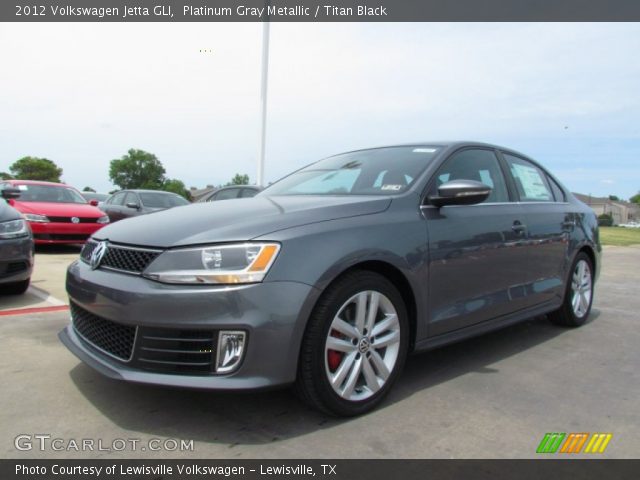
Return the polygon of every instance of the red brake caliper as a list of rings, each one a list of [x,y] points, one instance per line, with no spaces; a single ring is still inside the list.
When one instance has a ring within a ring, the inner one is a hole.
[[[327,355],[327,360],[329,368],[332,372],[336,370],[339,366],[342,360],[344,354],[341,352],[333,350],[328,350]],[[329,334],[334,337],[340,338],[340,333],[333,329]]]

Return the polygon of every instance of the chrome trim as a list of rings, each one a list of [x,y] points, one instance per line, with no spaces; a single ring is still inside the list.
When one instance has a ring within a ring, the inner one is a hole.
[[[495,202],[481,203],[470,205],[445,205],[450,208],[453,207],[474,207],[485,206],[508,205],[525,205],[529,204],[552,205],[569,205],[569,202],[551,202],[539,201],[537,202],[530,201],[526,202]],[[436,208],[438,209],[443,207],[439,207],[432,205],[421,205],[420,208]]]

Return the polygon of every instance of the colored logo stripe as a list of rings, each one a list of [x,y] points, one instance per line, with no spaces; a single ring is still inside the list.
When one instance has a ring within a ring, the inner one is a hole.
[[[559,447],[566,434],[564,433],[546,433],[543,439],[539,445],[536,451],[538,453],[555,453]]]
[[[559,453],[576,454],[581,452],[586,442],[587,445],[583,453],[604,453],[612,437],[612,433],[596,433],[592,434],[589,440],[590,433],[565,433],[554,432],[550,433],[546,433],[535,452],[551,454],[558,452]]]
[[[571,453],[575,454],[580,452],[589,435],[588,433],[573,433],[569,434],[560,451],[560,453]]]
[[[594,433],[585,450],[585,453],[604,453],[607,446],[612,437],[612,433]]]

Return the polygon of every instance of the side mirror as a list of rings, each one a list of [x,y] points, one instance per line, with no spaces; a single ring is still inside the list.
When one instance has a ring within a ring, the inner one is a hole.
[[[140,207],[137,203],[133,202],[128,202],[127,204],[126,202],[126,207],[133,209],[139,209]]]
[[[11,188],[6,188],[1,190],[1,192],[2,198],[7,199],[14,199],[20,197],[21,193],[21,191],[17,188],[9,187]]]
[[[89,204],[95,207],[96,207],[100,204],[99,203],[96,199],[91,199],[89,202]]]
[[[490,194],[492,189],[488,186],[480,182],[473,180],[465,180],[461,179],[447,182],[441,185],[438,189],[438,195],[428,196],[429,203],[437,207],[449,205],[471,205],[480,203],[486,200]]]

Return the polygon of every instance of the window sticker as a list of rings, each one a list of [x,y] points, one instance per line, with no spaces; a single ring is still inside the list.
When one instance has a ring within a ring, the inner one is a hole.
[[[394,184],[384,184],[383,186],[382,184],[381,190],[385,190],[398,191],[402,189],[403,187],[402,185]]]
[[[433,153],[437,150],[434,148],[416,148],[411,151],[414,153]]]
[[[22,191],[26,191],[28,190],[28,186],[26,185],[18,185],[17,188]]]
[[[519,164],[513,163],[512,167],[514,175],[519,178],[526,198],[530,199],[549,200],[551,197],[538,170],[534,168]]]

